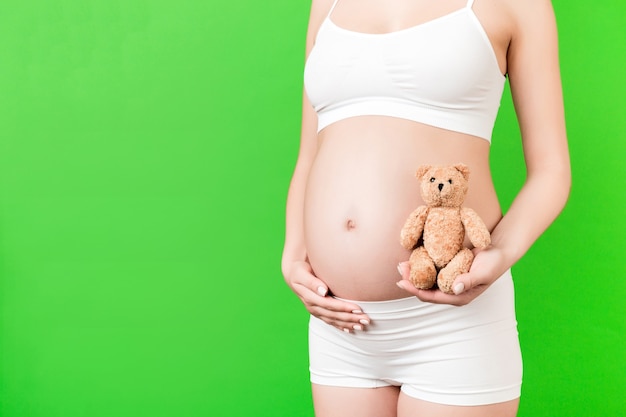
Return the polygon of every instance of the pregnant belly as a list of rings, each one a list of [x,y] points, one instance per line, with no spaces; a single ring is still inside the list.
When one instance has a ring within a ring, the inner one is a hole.
[[[400,298],[410,296],[395,285],[400,278],[397,269],[397,264],[408,259],[410,253],[400,245],[400,231],[408,215],[423,202],[419,193],[419,183],[415,176],[416,167],[425,163],[441,164],[463,162],[470,166],[478,182],[470,185],[469,202],[473,200],[474,208],[482,216],[491,217],[490,223],[495,224],[499,216],[499,207],[490,180],[488,168],[488,148],[481,139],[464,139],[451,147],[443,138],[419,139],[419,132],[397,136],[398,129],[394,129],[395,138],[374,129],[366,129],[367,133],[356,137],[331,131],[323,139],[309,176],[305,201],[304,226],[308,257],[314,273],[328,285],[332,294],[342,298],[367,301]]]
[[[350,140],[338,141],[321,148],[310,175],[305,203],[305,231],[307,250],[314,273],[327,284],[334,295],[352,300],[377,300],[399,298],[409,296],[394,284],[400,279],[397,269],[397,263],[408,259],[409,252],[400,245],[400,231],[408,215],[421,201],[419,194],[419,184],[414,175],[416,167],[414,162],[402,162],[402,157],[384,147],[384,142],[373,140],[359,143],[357,148],[349,147]]]
[[[313,203],[308,208],[306,218],[306,241],[309,260],[316,275],[328,285],[332,294],[343,298],[355,300],[379,300],[405,297],[409,295],[394,285],[400,278],[397,269],[397,263],[408,259],[410,253],[399,244],[399,233],[405,219],[410,211],[389,193],[382,193],[378,190],[370,190],[366,193],[354,193],[344,194],[344,198],[326,199],[333,192],[323,195],[317,195]]]

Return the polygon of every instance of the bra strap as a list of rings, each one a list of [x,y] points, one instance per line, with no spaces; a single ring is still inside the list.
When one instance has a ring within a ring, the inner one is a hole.
[[[330,16],[338,2],[340,1],[338,0],[334,0],[334,1],[327,15],[328,16]],[[473,0],[469,0],[472,1],[473,3]]]
[[[467,3],[466,7],[470,9],[472,8],[474,1],[475,0],[468,0]]]

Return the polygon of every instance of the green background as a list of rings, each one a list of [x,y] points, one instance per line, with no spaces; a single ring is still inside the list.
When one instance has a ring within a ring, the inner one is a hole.
[[[306,311],[284,283],[279,268],[283,234],[284,201],[298,146],[304,39],[309,1],[89,0],[2,0],[0,12],[0,417],[312,416],[306,353]],[[623,389],[626,385],[625,174],[626,113],[624,84],[626,4],[620,0],[594,2],[554,0],[561,37],[562,70],[574,179],[570,202],[558,220],[515,268],[519,328],[525,363],[525,380],[520,416],[618,416],[624,411]],[[510,95],[506,91],[494,134],[493,169],[502,203],[506,208],[524,179],[524,165]]]

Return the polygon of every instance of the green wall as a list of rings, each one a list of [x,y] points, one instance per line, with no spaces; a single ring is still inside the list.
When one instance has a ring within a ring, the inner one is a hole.
[[[284,200],[298,145],[303,44],[309,1],[244,2],[136,0],[5,0],[0,3],[0,417],[312,416],[307,369],[305,310],[284,284],[279,266],[282,245]],[[626,132],[623,78],[626,6],[619,0],[592,3],[554,0],[560,29],[563,78],[574,173],[574,188],[567,209],[515,269],[521,339],[525,363],[525,385],[520,417],[614,415],[624,411],[623,388],[626,384],[625,266],[624,167]],[[523,180],[524,167],[510,97],[505,94],[494,137],[493,168],[502,202],[506,208]]]

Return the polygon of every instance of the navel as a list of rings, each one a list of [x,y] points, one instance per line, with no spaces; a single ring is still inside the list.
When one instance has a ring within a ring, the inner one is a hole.
[[[348,219],[346,222],[346,230],[349,231],[350,231],[356,228],[356,224],[353,219]]]

